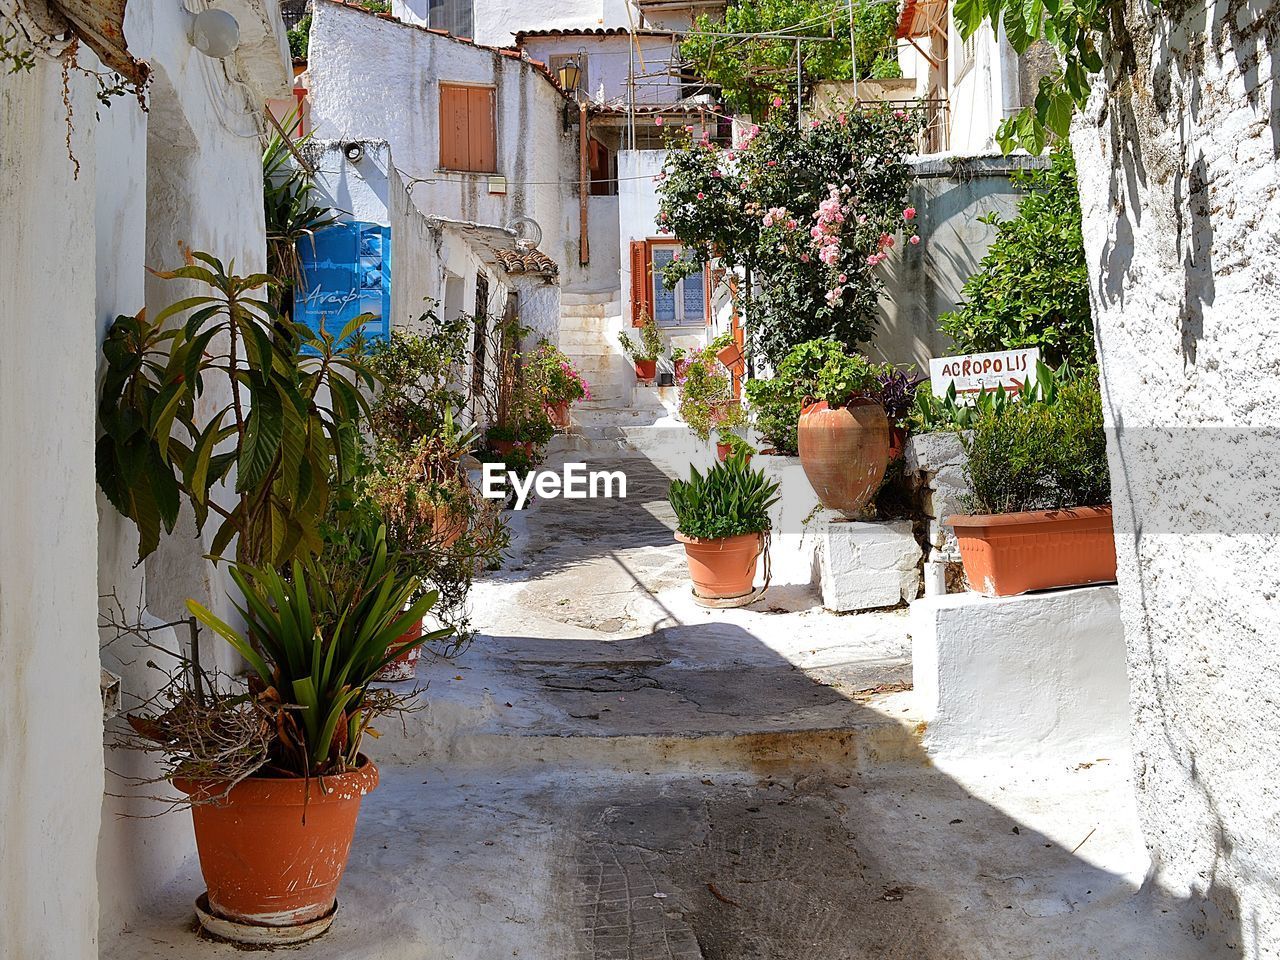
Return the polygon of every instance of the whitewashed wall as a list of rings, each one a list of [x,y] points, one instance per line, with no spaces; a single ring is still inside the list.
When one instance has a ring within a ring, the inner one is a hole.
[[[1109,445],[1122,608],[1128,649],[1138,805],[1156,883],[1201,906],[1206,944],[1223,943],[1244,959],[1280,956],[1280,714],[1280,648],[1274,639],[1280,616],[1280,483],[1275,472],[1280,401],[1280,119],[1276,109],[1280,8],[1195,2],[1173,8],[1124,3],[1130,38],[1095,84],[1093,100],[1074,130],[1106,416],[1115,433]]]
[[[513,42],[515,33],[525,30],[572,29],[591,29],[628,26],[624,0],[473,0],[474,40],[478,43],[496,46],[508,46]],[[392,0],[392,15],[408,23],[427,25],[428,0]]]
[[[503,227],[519,216],[531,216],[543,230],[541,249],[562,265],[561,283],[569,290],[591,281],[578,267],[577,120],[565,130],[564,100],[547,76],[530,65],[495,52],[323,0],[317,0],[311,36],[311,112],[318,136],[336,139],[380,138],[387,140],[416,206],[426,215]],[[490,193],[489,175],[439,171],[439,81],[488,84],[497,88],[497,166],[506,183],[506,194]],[[369,83],[369,63],[379,64],[378,83]]]
[[[63,117],[59,66],[42,59],[31,72],[0,76],[0,218],[6,225],[0,262],[0,297],[6,346],[0,355],[0,495],[5,505],[0,521],[0,696],[6,705],[0,719],[0,957],[90,960],[96,956],[98,902],[94,866],[103,780],[101,706],[98,691],[96,553],[93,442],[95,342],[89,332],[95,297],[93,234],[95,175],[91,124],[81,124],[71,142],[82,163],[77,180],[63,140],[65,128],[49,119]],[[73,76],[72,101],[92,115],[92,92]]]
[[[1017,81],[1017,57],[1001,30],[998,37],[989,25],[982,25],[969,42],[974,54],[967,65],[963,62],[963,44],[953,19],[948,47],[949,95],[951,118],[950,150],[959,155],[971,155],[989,152],[996,146],[994,136],[1000,122],[1012,112],[1018,96]]]

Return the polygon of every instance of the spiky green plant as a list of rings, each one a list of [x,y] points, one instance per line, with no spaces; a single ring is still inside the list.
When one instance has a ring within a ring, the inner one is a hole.
[[[691,466],[689,481],[673,480],[669,492],[669,500],[677,517],[678,531],[686,536],[702,539],[714,539],[767,531],[771,525],[769,510],[778,500],[778,483],[767,479],[762,471],[751,468],[744,452],[733,453],[726,461],[715,464],[705,475]]]
[[[379,528],[362,566],[294,561],[287,577],[274,568],[235,564],[229,570],[242,599],[234,605],[247,625],[245,633],[234,629],[193,599],[186,602],[190,611],[231,645],[248,663],[253,673],[251,692],[259,698],[274,699],[291,709],[282,710],[278,736],[271,750],[271,763],[282,772],[306,777],[340,772],[355,766],[370,716],[366,703],[368,688],[381,669],[403,651],[449,635],[448,628],[423,634],[403,645],[397,642],[406,631],[419,625],[437,601],[436,591],[412,600],[420,582],[399,572],[397,557],[388,553],[385,528]]]

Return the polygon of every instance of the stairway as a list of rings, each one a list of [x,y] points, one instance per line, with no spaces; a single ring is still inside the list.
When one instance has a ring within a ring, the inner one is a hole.
[[[595,293],[563,293],[561,299],[561,314],[559,330],[559,346],[586,379],[590,387],[592,400],[579,405],[577,409],[624,408],[630,405],[634,376],[631,366],[618,345],[617,333],[621,328],[622,307],[615,291]]]

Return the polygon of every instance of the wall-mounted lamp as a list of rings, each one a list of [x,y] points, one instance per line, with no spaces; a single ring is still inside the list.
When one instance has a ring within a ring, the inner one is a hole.
[[[365,154],[365,149],[363,145],[359,143],[352,142],[344,145],[344,155],[349,162],[354,164],[362,160]]]
[[[582,79],[582,66],[586,56],[584,48],[575,55],[566,60],[557,71],[558,80],[561,87],[568,94],[576,96]]]
[[[221,60],[231,55],[239,44],[240,32],[238,23],[234,16],[226,11],[218,9],[207,9],[192,16],[189,34],[189,40],[198,51],[210,58]]]

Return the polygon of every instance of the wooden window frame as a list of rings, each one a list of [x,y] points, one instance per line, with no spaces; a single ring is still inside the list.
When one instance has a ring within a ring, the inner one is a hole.
[[[498,116],[496,87],[488,84],[443,81],[438,84],[439,171],[485,175],[498,174]],[[472,126],[470,102],[474,94],[483,94],[488,100],[489,123],[484,142],[480,146],[481,158],[474,161],[470,159],[471,152],[476,149],[476,132]],[[449,132],[447,117],[452,115],[446,101],[450,95],[456,95],[458,91],[464,91],[467,99],[466,130]],[[461,155],[458,148],[459,136],[465,141],[467,159],[459,162]],[[486,146],[489,152],[484,154]]]
[[[669,237],[649,237],[630,241],[631,287],[631,310],[632,326],[641,326],[643,314],[653,315],[653,252],[655,247],[684,246],[679,241]],[[711,273],[710,267],[704,264],[703,274],[704,316],[702,322],[703,327],[711,325],[713,315]],[[665,328],[678,330],[698,326],[697,321],[687,320],[683,323]]]

